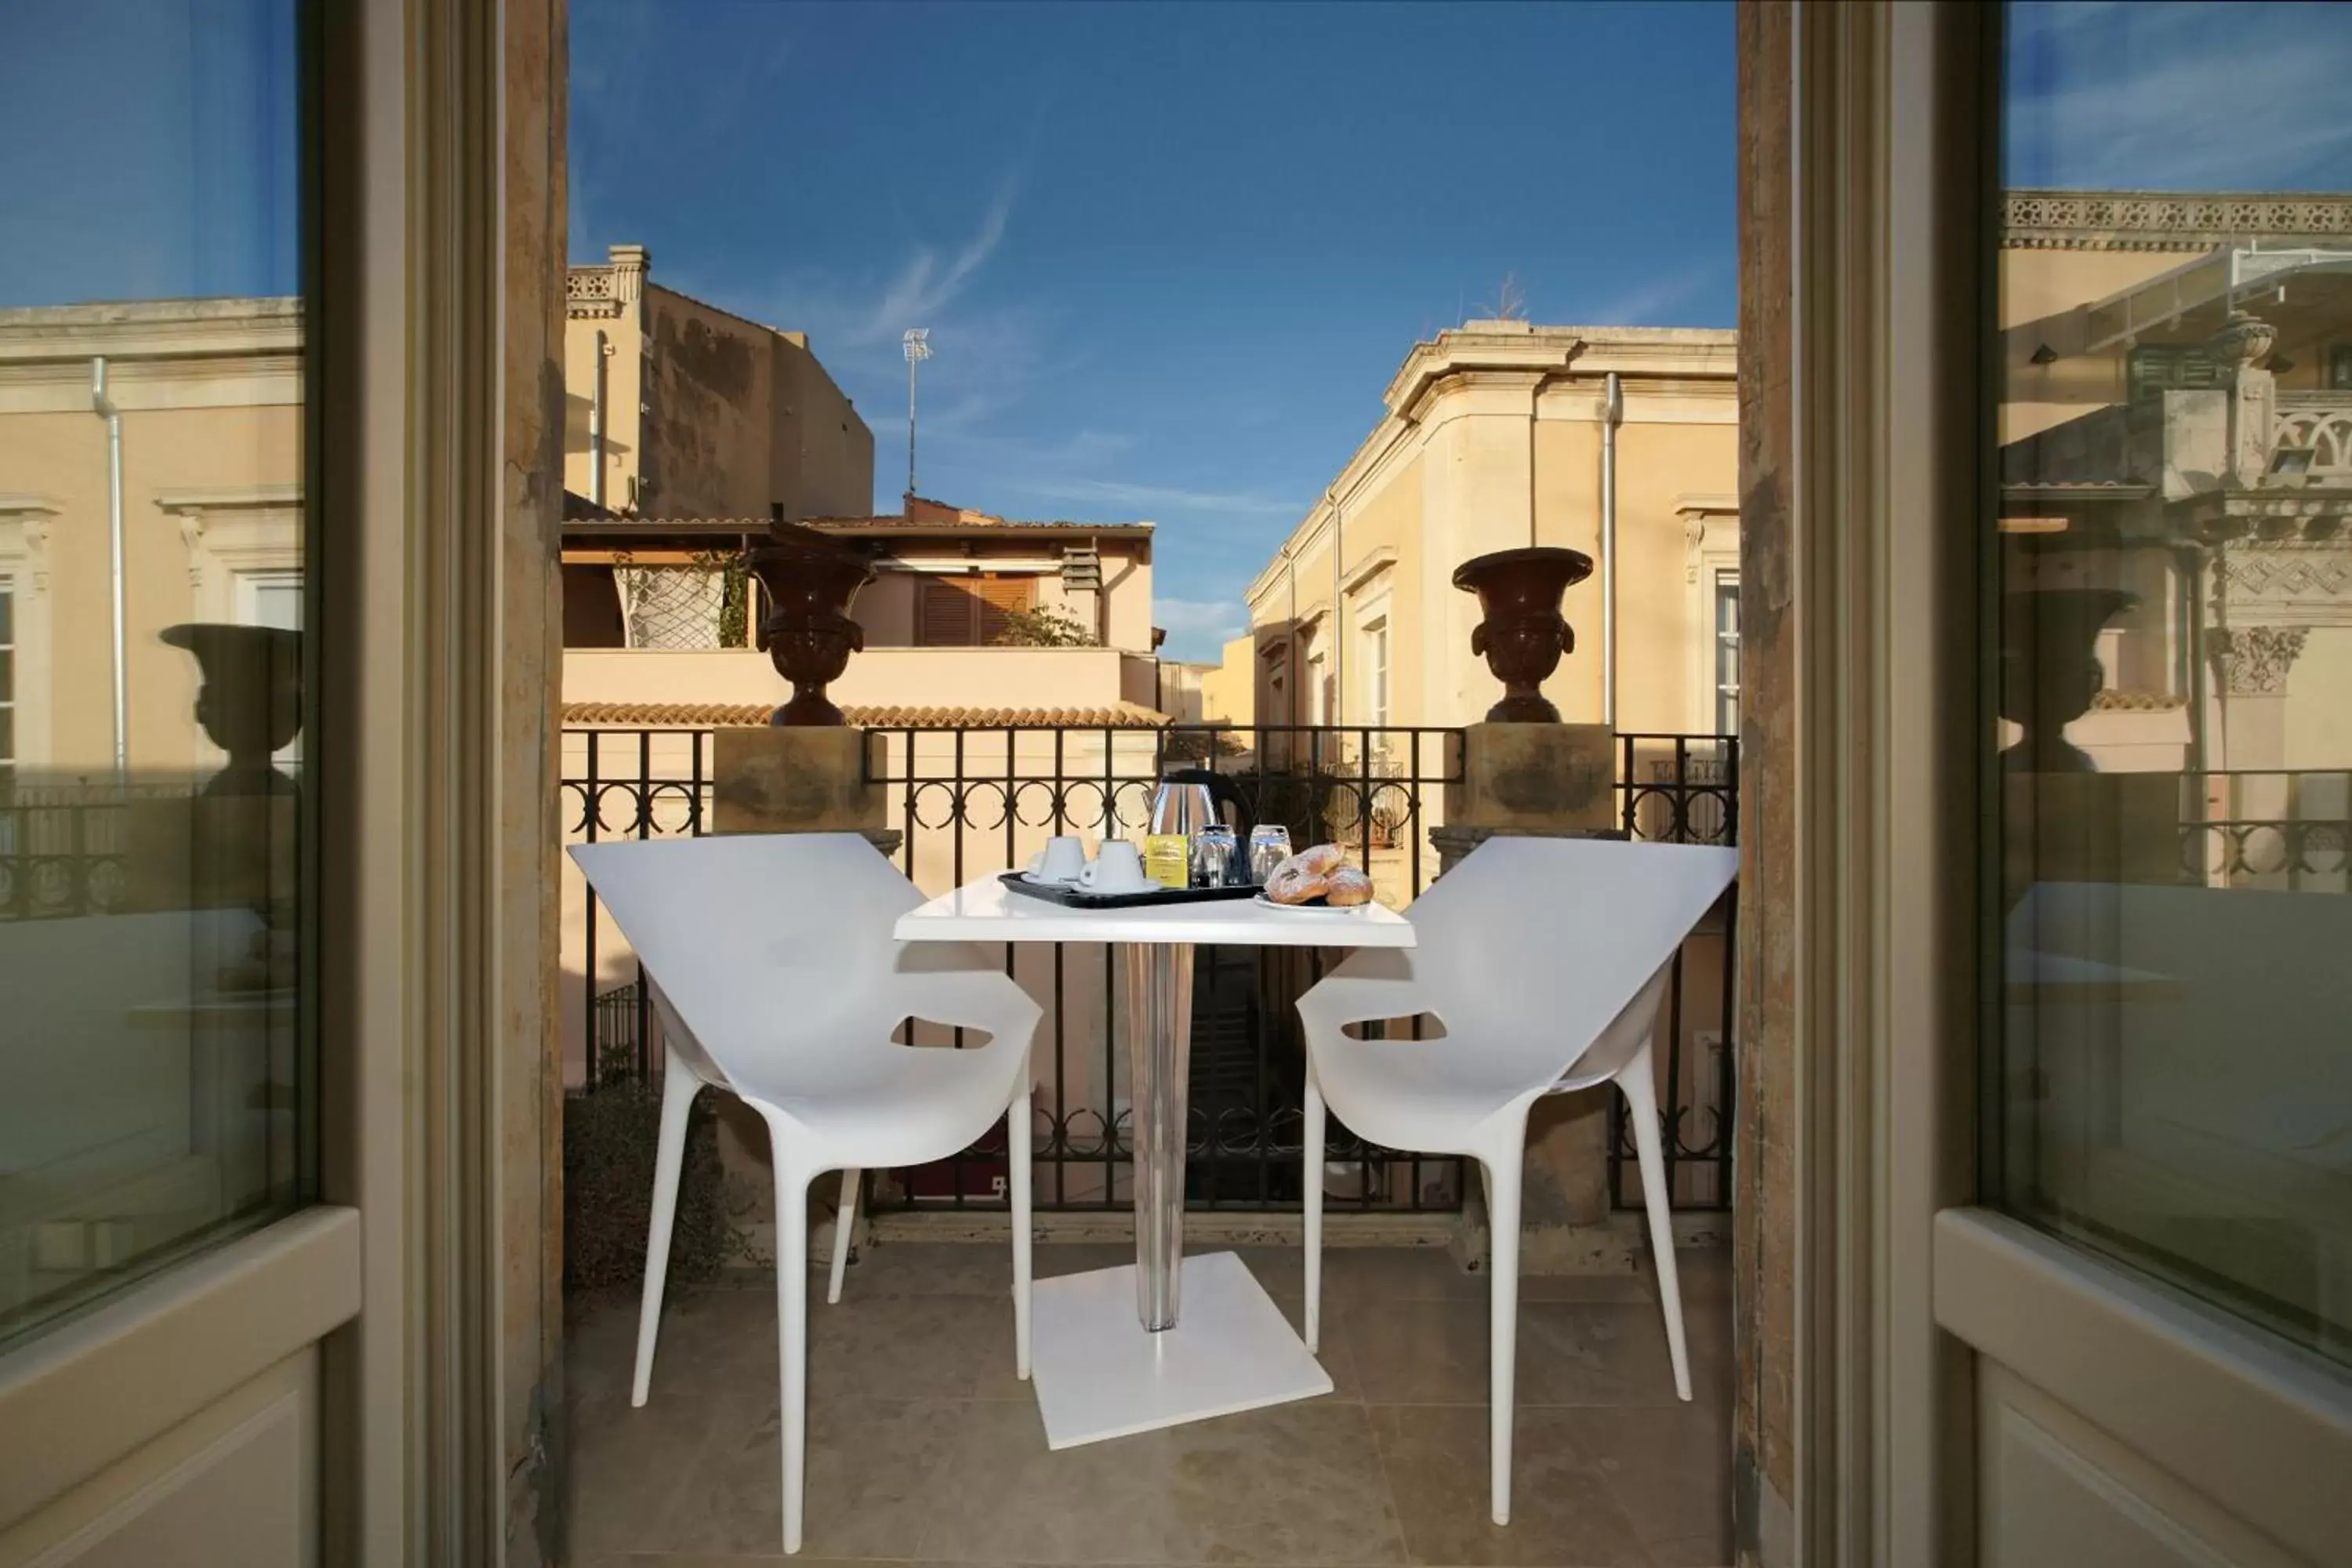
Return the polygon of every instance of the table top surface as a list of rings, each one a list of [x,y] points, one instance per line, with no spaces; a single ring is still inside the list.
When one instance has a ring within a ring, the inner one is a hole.
[[[894,931],[898,941],[959,941],[1150,943],[1331,947],[1412,947],[1415,930],[1406,918],[1375,902],[1345,910],[1274,908],[1249,899],[1204,900],[1167,906],[1087,910],[1067,907],[1013,892],[993,874],[930,900],[898,919]]]

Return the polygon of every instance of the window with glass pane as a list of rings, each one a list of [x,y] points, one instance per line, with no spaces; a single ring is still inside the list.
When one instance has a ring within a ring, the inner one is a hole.
[[[2013,1212],[2338,1360],[2352,1362],[2352,408],[2332,346],[2352,332],[2351,102],[2336,89],[2352,64],[2352,11],[2343,7],[2009,5],[2005,16],[1996,388],[1999,494],[1985,518],[1987,621],[1998,642],[1985,723],[1987,786],[1998,809],[1990,890],[1987,1174],[1996,1200]],[[2238,85],[2211,64],[2250,53],[2272,63],[2272,79]]]
[[[1739,685],[1739,651],[1738,584],[1736,574],[1718,573],[1715,583],[1716,617],[1716,643],[1714,663],[1716,734],[1736,736],[1738,731]]]
[[[13,582],[0,582],[0,788],[13,784],[15,763],[14,721],[15,718],[15,650],[13,627],[14,591]]]
[[[0,260],[0,1344],[20,1340],[128,1282],[288,1213],[311,1192],[304,1119],[309,1002],[298,980],[298,954],[310,919],[299,877],[311,790],[296,745],[311,710],[302,656],[310,567],[303,272],[302,7],[294,0],[34,0],[11,8],[0,83],[0,189],[6,191],[10,239]]]

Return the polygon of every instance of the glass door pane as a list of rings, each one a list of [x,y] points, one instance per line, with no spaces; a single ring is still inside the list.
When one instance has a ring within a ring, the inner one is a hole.
[[[30,1334],[131,1280],[287,1214],[311,1192],[306,1118],[308,999],[299,980],[308,794],[295,742],[313,713],[302,648],[310,565],[305,232],[307,8],[292,0],[26,0],[9,6],[0,62],[0,174],[11,237],[0,258],[0,1344]]]
[[[2332,344],[2352,340],[2352,208],[2342,153],[2352,141],[2352,11],[2334,6],[2011,5],[2006,15],[1996,365],[1999,500],[1984,519],[1988,623],[1996,637],[1982,732],[1996,858],[1989,868],[1989,1195],[2012,1212],[2337,1359],[2352,1363],[2352,397],[2332,382]],[[2210,62],[2258,56],[2286,79],[2237,83]]]

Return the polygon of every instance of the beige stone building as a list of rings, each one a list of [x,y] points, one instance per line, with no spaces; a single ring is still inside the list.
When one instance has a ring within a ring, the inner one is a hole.
[[[783,518],[861,514],[870,508],[874,455],[871,431],[818,360],[806,334],[768,327],[652,281],[646,247],[612,246],[606,263],[568,269],[565,334],[565,487],[600,507],[646,516]]]
[[[1244,726],[1255,723],[1257,640],[1254,635],[1246,634],[1226,641],[1221,647],[1219,663],[1203,668],[1198,683],[1202,717],[1209,721]]]
[[[2012,559],[2011,590],[2030,589],[2021,561],[2132,595],[2098,633],[2099,695],[2065,736],[2106,772],[2231,773],[2209,807],[2222,816],[2286,813],[2288,781],[2252,774],[2342,770],[2352,758],[2352,715],[2336,697],[2352,679],[2352,555],[2337,531],[2344,491],[2352,486],[2352,202],[2343,197],[2021,191],[2005,198],[2000,252],[2003,531],[2041,549]],[[2340,817],[2347,806],[2338,783],[2294,809]],[[2247,361],[2222,331],[2239,311]]]
[[[214,299],[0,310],[0,776],[52,782],[111,772],[118,759],[132,773],[209,771],[225,759],[193,721],[199,674],[193,657],[159,637],[166,627],[190,621],[299,626],[305,452],[302,313],[289,299]],[[116,634],[113,557],[120,520],[122,628]],[[123,721],[118,737],[115,695],[119,668]]]
[[[786,690],[755,642],[758,589],[724,571],[724,563],[776,519],[810,524],[872,559],[877,574],[852,607],[867,642],[835,693],[861,713],[955,715],[1119,712],[1125,721],[1156,708],[1157,686],[1150,522],[1023,521],[909,495],[898,514],[872,515],[873,437],[802,334],[761,326],[651,281],[645,247],[614,246],[604,264],[571,267],[567,279],[564,580],[565,700],[585,711],[664,722],[664,710],[780,701]],[[995,646],[1013,616],[1045,618],[1088,647],[1007,648]],[[658,656],[689,652],[721,656],[667,661]]]
[[[1717,330],[1545,326],[1495,320],[1473,322],[1414,346],[1383,396],[1387,413],[1246,592],[1256,664],[1253,704],[1261,724],[1457,725],[1479,719],[1501,689],[1468,647],[1477,604],[1449,582],[1454,565],[1486,552],[1536,543],[1568,546],[1602,559],[1607,473],[1613,461],[1617,559],[1615,694],[1605,689],[1603,574],[1569,590],[1565,606],[1578,646],[1545,689],[1570,723],[1613,719],[1620,731],[1720,733],[1736,730],[1738,548],[1735,334]]]

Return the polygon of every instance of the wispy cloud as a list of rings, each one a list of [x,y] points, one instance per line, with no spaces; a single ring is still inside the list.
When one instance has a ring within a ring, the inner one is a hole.
[[[976,233],[948,259],[935,247],[919,246],[860,321],[849,330],[849,342],[865,345],[895,338],[910,327],[926,326],[946,310],[1000,247],[1012,217],[1017,183],[1008,179],[992,201]]]
[[[1045,480],[1032,487],[1038,494],[1060,500],[1111,506],[1226,515],[1297,517],[1305,514],[1306,503],[1242,492],[1218,492],[1121,481],[1079,479],[1062,479]]]
[[[2352,149],[2352,110],[2340,89],[2343,46],[2352,43],[2352,21],[2331,6],[2241,5],[2212,12],[2190,7],[2075,5],[2024,8],[2011,52],[2011,93],[2005,109],[2011,183],[2079,188],[2193,190],[2305,188],[2311,176],[2341,186],[2340,162]]]
[[[1591,309],[1570,310],[1570,317],[1579,324],[1631,326],[1667,324],[1659,320],[1675,311],[1715,281],[1725,267],[1724,258],[1709,257],[1649,279]]]

